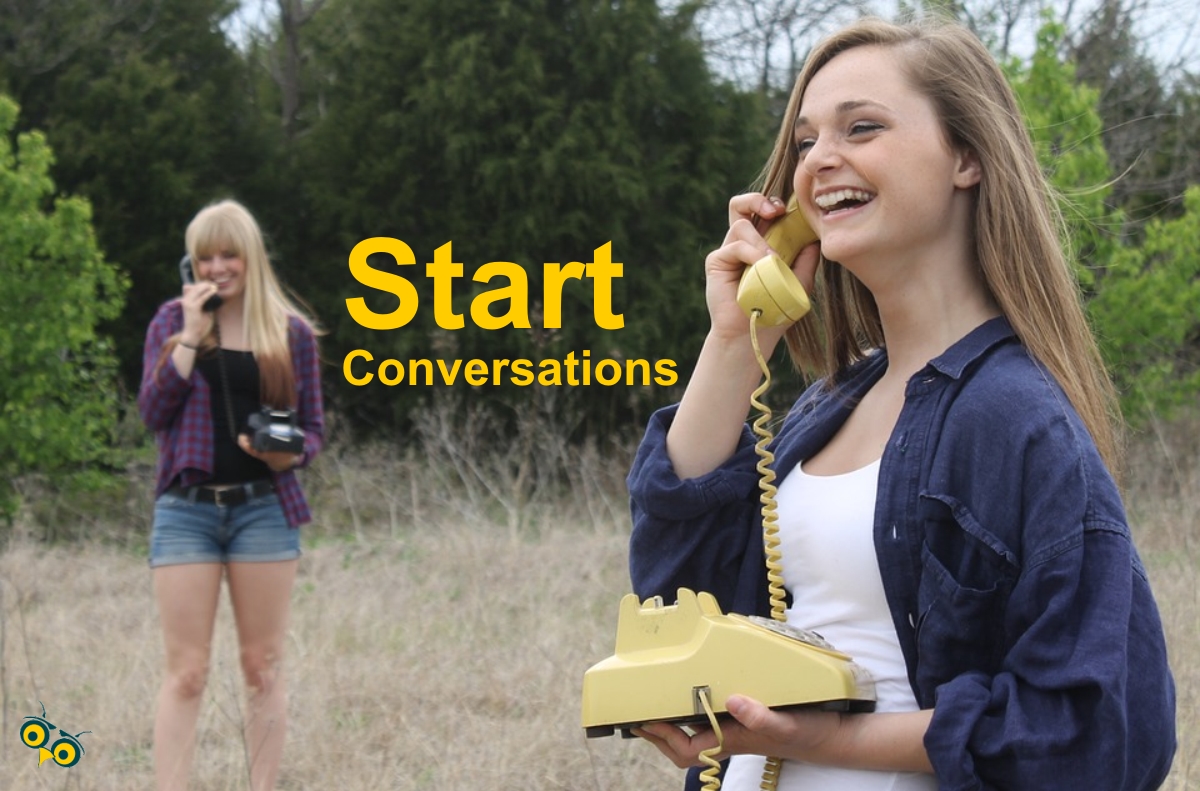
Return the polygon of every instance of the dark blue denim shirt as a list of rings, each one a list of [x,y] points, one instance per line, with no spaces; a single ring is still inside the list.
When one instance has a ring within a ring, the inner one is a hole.
[[[1154,789],[1165,780],[1175,749],[1175,696],[1159,614],[1131,536],[1119,492],[1084,425],[1053,378],[1032,358],[1002,317],[980,326],[908,380],[904,406],[881,459],[874,529],[879,568],[914,694],[921,707],[935,710],[924,741],[941,789],[1067,790]],[[678,587],[710,591],[726,611],[769,614],[752,433],[747,429],[733,458],[706,476],[680,481],[664,449],[675,406],[654,414],[628,479],[634,522],[629,561],[634,592],[673,601]],[[834,388],[814,384],[792,408],[772,445],[779,478],[826,445],[888,364],[882,351],[844,372]]]

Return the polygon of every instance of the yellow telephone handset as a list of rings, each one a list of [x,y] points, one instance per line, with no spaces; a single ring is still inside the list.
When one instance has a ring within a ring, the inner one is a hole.
[[[791,270],[791,264],[802,249],[816,240],[817,236],[805,219],[799,208],[797,199],[794,194],[787,204],[785,214],[773,222],[764,235],[765,242],[776,252],[763,257],[745,271],[740,282],[737,295],[737,302],[748,315],[756,311],[760,312],[759,322],[766,326],[780,326],[798,321],[810,310],[810,303],[806,292]]]

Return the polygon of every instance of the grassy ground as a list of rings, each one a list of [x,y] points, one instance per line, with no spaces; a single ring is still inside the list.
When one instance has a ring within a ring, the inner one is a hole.
[[[625,559],[628,526],[621,480],[628,463],[627,450],[540,445],[537,453],[484,463],[466,443],[466,432],[434,415],[417,450],[377,449],[325,456],[307,481],[323,527],[309,529],[295,593],[287,659],[291,722],[280,789],[451,789],[594,790],[679,788],[679,773],[646,744],[613,738],[585,740],[578,717],[582,672],[612,652],[617,601],[628,589]],[[122,526],[80,513],[104,540],[73,546],[46,546],[18,528],[0,559],[0,789],[148,789],[151,785],[151,716],[161,668],[161,643],[144,554],[147,508],[131,504]],[[1149,432],[1133,446],[1129,508],[1165,621],[1179,689],[1180,750],[1167,789],[1200,789],[1200,556],[1191,531],[1200,497],[1200,422],[1190,420]],[[192,789],[246,789],[240,731],[241,691],[231,619],[222,601]],[[39,699],[52,723],[80,736],[87,753],[75,768],[41,765],[17,737],[22,717],[40,714]],[[568,469],[571,496],[551,495],[550,469]],[[144,475],[130,483],[136,494],[146,486]],[[435,470],[429,458],[449,460]]]

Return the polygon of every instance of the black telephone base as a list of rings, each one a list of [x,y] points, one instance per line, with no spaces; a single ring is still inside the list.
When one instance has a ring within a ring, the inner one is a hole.
[[[803,710],[830,711],[850,713],[869,713],[875,710],[876,704],[875,700],[854,700],[843,699],[814,703],[772,707],[778,711],[799,711]],[[586,738],[600,738],[614,735],[615,731],[620,730],[623,739],[637,738],[631,730],[645,726],[648,722],[637,722],[609,725],[591,726],[585,728]],[[670,722],[679,726],[686,726],[707,723],[705,716],[654,720],[662,722]],[[730,718],[729,714],[722,713],[717,716],[722,720]]]

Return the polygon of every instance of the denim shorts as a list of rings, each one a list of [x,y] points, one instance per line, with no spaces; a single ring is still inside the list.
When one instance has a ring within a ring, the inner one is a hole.
[[[299,530],[289,527],[276,494],[272,492],[250,499],[239,505],[228,506],[205,502],[195,502],[184,496],[168,492],[160,496],[155,503],[149,561],[151,567],[192,563],[261,562],[292,560],[300,556]]]

